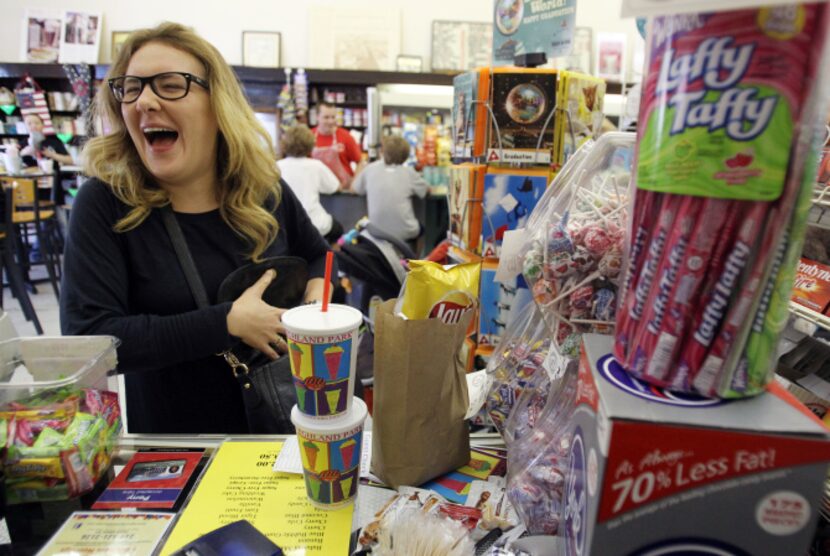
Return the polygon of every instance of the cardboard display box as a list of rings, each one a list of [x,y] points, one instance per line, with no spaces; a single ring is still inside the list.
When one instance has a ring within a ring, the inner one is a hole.
[[[562,71],[560,75],[558,96],[560,108],[567,112],[567,116],[559,115],[555,116],[556,125],[554,151],[554,168],[558,170],[579,147],[600,132],[604,119],[604,100],[606,88],[606,82],[599,78],[571,71]]]
[[[629,377],[611,357],[612,337],[586,334],[580,363],[576,405],[569,430],[570,466],[564,495],[567,502],[562,521],[567,555],[652,556],[674,554],[726,554],[738,556],[774,556],[806,554],[815,529],[830,456],[827,428],[775,381],[764,395],[751,399],[727,402],[665,392]]]
[[[466,163],[459,165],[450,166],[449,204],[449,236],[452,244],[461,248],[477,254],[480,252],[480,241],[482,221],[482,199],[486,166],[472,163]]]
[[[825,313],[830,305],[830,266],[825,265],[805,258],[801,258],[798,266],[791,298],[793,302],[819,313]]]
[[[505,169],[489,167],[484,180],[482,227],[482,253],[485,258],[499,258],[504,232],[522,227],[540,199],[551,180],[551,174],[546,170]]]
[[[541,165],[549,165],[553,163],[554,138],[556,127],[553,114],[557,107],[558,71],[551,69],[506,67],[493,69],[491,77],[491,105],[494,115],[495,123],[491,122],[488,142],[487,163],[519,163]]]
[[[487,259],[482,262],[482,267],[480,281],[478,341],[478,346],[495,346],[501,339],[503,332],[511,328],[515,319],[526,305],[533,302],[532,294],[528,288],[521,274],[505,283],[497,282],[495,278],[499,263],[497,260]]]
[[[452,114],[452,141],[453,145],[452,154],[456,159],[467,159],[484,156],[489,117],[486,105],[489,101],[490,87],[490,67],[476,69],[457,75],[453,80],[454,96]]]

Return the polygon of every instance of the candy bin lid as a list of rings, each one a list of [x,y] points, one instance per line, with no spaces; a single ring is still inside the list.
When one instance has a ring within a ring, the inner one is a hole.
[[[57,337],[21,337],[0,342],[0,405],[34,394],[42,390],[70,386],[107,390],[107,373],[117,367],[116,349],[120,342],[114,336],[61,336]]]

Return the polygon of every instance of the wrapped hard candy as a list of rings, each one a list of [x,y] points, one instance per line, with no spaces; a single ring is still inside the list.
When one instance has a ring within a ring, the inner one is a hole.
[[[557,344],[561,345],[564,340],[571,334],[573,333],[573,327],[563,322],[560,322],[556,330],[556,340]]]
[[[576,247],[574,252],[571,256],[571,265],[575,271],[586,274],[591,271],[595,263],[594,257],[591,254],[585,247],[580,245]]]
[[[571,358],[577,358],[579,354],[581,339],[581,334],[574,333],[566,337],[561,343],[561,350],[563,354]]]
[[[530,475],[536,480],[544,483],[553,491],[561,495],[564,482],[564,477],[562,471],[554,465],[547,463],[541,463],[529,468]]]
[[[583,311],[589,309],[591,306],[592,300],[594,293],[594,288],[590,285],[585,285],[574,290],[569,297],[570,306],[573,311]]]
[[[525,255],[523,263],[523,275],[528,282],[534,282],[540,278],[542,274],[544,261],[542,252],[535,249],[530,249]]]
[[[596,320],[605,321],[613,321],[615,317],[615,300],[616,296],[614,292],[611,288],[598,289],[593,295],[592,308],[592,312]]]
[[[620,274],[622,267],[622,257],[621,250],[614,246],[606,252],[600,260],[598,264],[598,268],[601,275],[608,278],[616,278]]]
[[[548,233],[547,244],[547,253],[572,253],[574,249],[574,243],[563,220],[550,226]]]
[[[559,279],[567,277],[574,273],[574,268],[572,265],[571,255],[563,252],[557,252],[549,255],[548,259],[545,266],[545,277],[549,279]]]
[[[600,257],[608,251],[614,243],[614,239],[609,235],[605,229],[598,225],[592,225],[587,227],[582,239],[582,243],[590,253],[595,256]]]
[[[540,305],[544,306],[552,302],[555,297],[556,288],[554,283],[545,279],[540,279],[533,285],[532,289],[533,297]]]

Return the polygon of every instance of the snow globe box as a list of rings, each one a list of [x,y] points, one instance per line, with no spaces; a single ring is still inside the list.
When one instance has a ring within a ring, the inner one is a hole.
[[[591,334],[583,337],[575,407],[568,427],[570,452],[564,497],[566,501],[561,527],[567,556],[645,556],[691,554],[720,554],[734,556],[772,556],[806,554],[816,527],[830,454],[827,430],[813,414],[775,381],[758,397],[729,401],[669,392],[647,384],[627,374],[611,356],[613,337]]]
[[[5,470],[6,495],[9,504],[69,499],[89,491],[109,467],[111,455],[122,429],[116,379],[109,374],[117,365],[116,348],[119,340],[109,336],[77,336],[73,337],[56,337],[16,338],[0,342],[0,442],[8,449]]]
[[[550,165],[553,161],[554,142],[556,127],[555,114],[557,103],[558,71],[550,69],[506,67],[493,69],[491,80],[491,104],[494,119],[491,123],[487,156],[487,163],[518,163],[534,165]]]

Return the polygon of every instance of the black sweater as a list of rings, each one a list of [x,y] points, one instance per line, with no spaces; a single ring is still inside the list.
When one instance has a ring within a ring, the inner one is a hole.
[[[66,247],[60,312],[62,331],[66,335],[105,334],[119,337],[119,370],[125,374],[129,432],[149,433],[245,433],[247,428],[239,387],[223,359],[214,355],[239,341],[228,333],[226,319],[232,303],[215,304],[219,285],[230,272],[247,263],[248,244],[228,227],[217,210],[198,214],[175,213],[213,306],[201,310],[197,309],[159,212],[154,210],[140,226],[123,234],[113,231],[114,224],[130,210],[117,199],[107,184],[92,178],[81,187],[72,209]],[[294,255],[308,260],[310,278],[323,277],[327,246],[289,187],[282,186],[282,200],[274,212],[281,230],[263,256]]]

